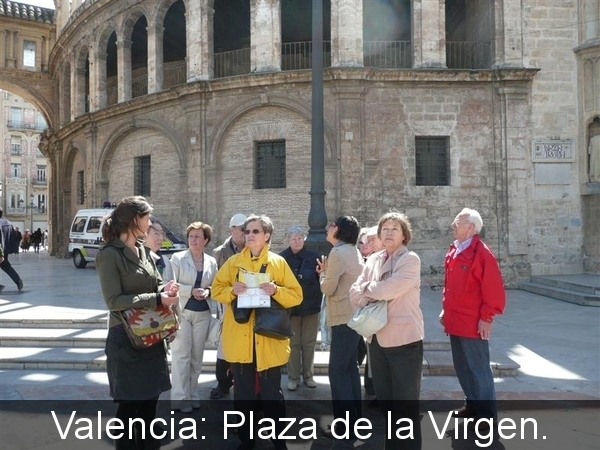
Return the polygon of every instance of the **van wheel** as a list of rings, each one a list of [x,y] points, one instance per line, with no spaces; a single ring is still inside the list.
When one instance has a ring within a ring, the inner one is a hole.
[[[77,250],[76,249],[73,253],[73,260],[75,267],[80,268],[82,269],[86,267],[87,263],[87,262],[81,252]]]

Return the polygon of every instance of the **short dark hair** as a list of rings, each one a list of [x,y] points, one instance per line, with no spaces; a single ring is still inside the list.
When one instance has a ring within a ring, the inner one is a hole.
[[[211,241],[213,232],[212,227],[209,225],[204,223],[200,221],[196,221],[191,223],[186,230],[186,237],[189,238],[189,235],[192,230],[201,230],[203,233],[205,239],[207,239],[206,245]]]
[[[245,229],[248,223],[256,221],[260,223],[264,233],[269,233],[270,235],[268,242],[270,243],[273,235],[274,229],[273,223],[269,217],[265,215],[260,215],[252,214],[245,220],[243,228]]]
[[[337,228],[335,232],[334,237],[340,241],[354,245],[356,245],[359,233],[360,233],[360,226],[358,221],[355,217],[351,216],[341,216],[336,219],[335,224]]]

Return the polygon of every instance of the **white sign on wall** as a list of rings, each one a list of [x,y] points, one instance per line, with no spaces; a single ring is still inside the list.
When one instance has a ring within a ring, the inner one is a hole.
[[[574,162],[573,151],[573,140],[534,140],[532,146],[532,162],[539,162],[556,163],[565,162]]]

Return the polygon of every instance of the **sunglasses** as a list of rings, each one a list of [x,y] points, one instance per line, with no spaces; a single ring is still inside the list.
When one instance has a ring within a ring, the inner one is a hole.
[[[257,235],[256,234],[264,233],[263,232],[262,230],[255,229],[249,230],[251,229],[247,229],[243,231],[245,235],[253,234]]]

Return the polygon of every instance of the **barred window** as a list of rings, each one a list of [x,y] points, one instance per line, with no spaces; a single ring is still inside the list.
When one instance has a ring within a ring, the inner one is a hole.
[[[35,42],[24,40],[23,43],[23,66],[28,67],[35,67],[36,46]]]
[[[282,188],[286,188],[286,161],[285,140],[279,140],[277,141],[267,141],[257,142],[255,146],[255,162],[254,185],[255,189]]]
[[[425,137],[419,136],[415,138],[416,160],[416,185],[421,186],[445,186],[450,185],[450,166],[448,137]]]
[[[77,185],[76,187],[77,191],[77,203],[81,205],[83,205],[85,200],[84,177],[84,171],[78,171],[77,174],[77,179],[76,177]]]
[[[151,157],[150,155],[135,157],[134,189],[134,195],[149,196],[151,195]]]

